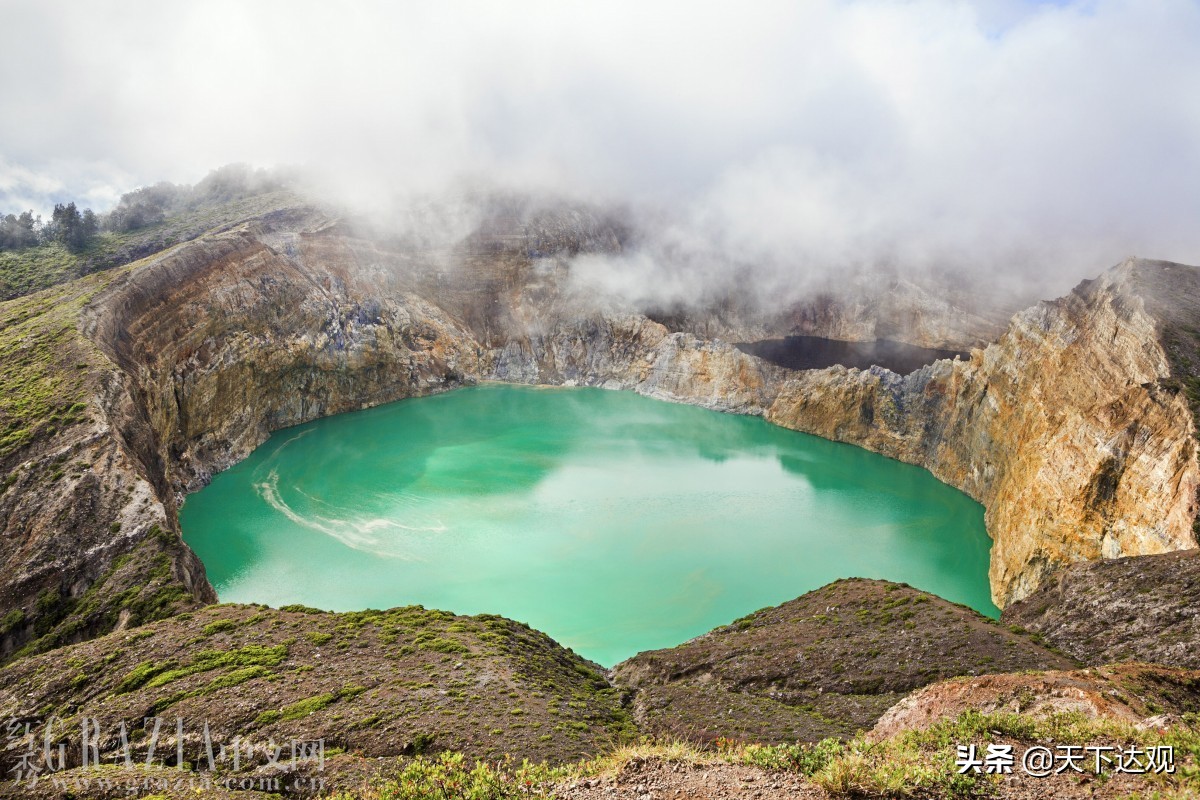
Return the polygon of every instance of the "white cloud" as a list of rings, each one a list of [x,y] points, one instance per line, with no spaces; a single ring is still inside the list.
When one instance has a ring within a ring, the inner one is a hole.
[[[677,240],[715,263],[730,257],[811,273],[878,261],[923,268],[951,264],[1073,281],[1131,253],[1200,263],[1200,47],[1200,5],[1193,0],[1109,0],[1044,5],[1004,0],[969,2],[606,2],[446,3],[192,2],[97,2],[66,7],[12,0],[4,4],[0,78],[0,200],[30,202],[57,182],[98,206],[136,185],[165,179],[190,183],[223,162],[308,164],[336,174],[344,191],[369,198],[398,189],[429,190],[466,176],[674,209]]]

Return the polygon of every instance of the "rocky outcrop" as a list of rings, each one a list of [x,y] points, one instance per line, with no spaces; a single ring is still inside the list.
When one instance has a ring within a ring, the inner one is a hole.
[[[620,228],[586,209],[513,209],[503,204],[475,233],[450,245],[365,237],[312,207],[286,206],[140,262],[7,305],[10,320],[0,327],[18,356],[31,327],[48,340],[27,373],[11,373],[17,387],[41,380],[47,394],[69,379],[74,391],[51,430],[51,406],[24,403],[5,440],[15,443],[1,454],[6,474],[0,513],[8,526],[0,592],[10,613],[3,634],[4,653],[54,646],[154,617],[128,611],[134,586],[157,586],[157,556],[148,554],[135,584],[97,583],[103,577],[126,576],[125,556],[169,543],[167,579],[179,602],[141,603],[159,613],[215,598],[199,563],[178,537],[177,508],[182,496],[249,453],[274,430],[327,415],[487,380],[607,386],[729,411],[762,413],[782,372],[720,342],[706,342],[566,289],[567,260],[584,248],[620,248]],[[78,602],[103,584],[105,603]],[[50,491],[32,478],[43,471],[55,477]]]
[[[1192,526],[1197,510],[1196,493],[1200,483],[1194,423],[1188,399],[1161,343],[1164,320],[1140,290],[1148,274],[1161,281],[1165,265],[1192,280],[1195,269],[1132,259],[1062,298],[1017,314],[1002,339],[964,361],[941,361],[904,377],[876,368],[864,371],[837,369],[803,373],[784,384],[766,417],[788,427],[855,444],[925,467],[940,479],[964,491],[985,505],[987,528],[994,541],[990,573],[994,601],[1002,607],[1029,594],[1057,566],[1071,562],[1177,550],[1196,546]]]
[[[147,266],[121,275],[83,312],[82,327],[140,388],[144,411],[157,439],[152,461],[161,465],[174,489],[187,492],[204,484],[212,473],[240,460],[276,429],[326,415],[453,387],[464,376],[480,373],[477,344],[467,331],[439,308],[419,298],[399,275],[353,270],[358,252],[341,252],[320,271],[303,268],[310,249],[302,231],[286,235],[277,249],[268,244],[273,230],[263,222],[185,246]]]
[[[1034,631],[1059,648],[1084,663],[1096,665],[1131,660],[1200,669],[1200,650],[1195,646],[1200,639],[1200,549],[1180,552],[1074,564],[1055,573],[1028,597],[1004,610],[1003,621]]]
[[[814,741],[831,736],[847,737],[870,726],[909,691],[947,677],[997,671],[1071,667],[1073,662],[969,609],[902,585],[877,580],[842,580],[776,607],[762,610],[673,648],[642,653],[614,667],[613,683],[633,691],[633,714],[643,729],[672,740],[709,741],[722,737],[764,742]]]
[[[720,342],[703,342],[627,312],[599,310],[559,290],[556,260],[529,259],[530,242],[498,236],[485,247],[475,240],[451,252],[413,253],[339,235],[320,214],[295,212],[193,243],[119,278],[84,311],[83,330],[142,388],[149,422],[158,435],[157,456],[178,492],[199,488],[215,472],[243,458],[272,431],[326,415],[447,389],[478,380],[608,386],[729,411],[761,413],[770,395],[769,381],[780,372]],[[529,234],[544,248],[554,240],[542,231]]]
[[[1183,715],[1194,713],[1200,706],[1200,672],[1143,664],[1129,664],[1082,670],[1003,674],[959,678],[934,684],[912,693],[887,711],[871,731],[872,739],[879,740],[909,731],[923,730],[940,721],[953,720],[965,712],[1022,714],[1037,717],[1070,714],[1089,719],[1109,720],[1137,727],[1159,729],[1178,724]]]

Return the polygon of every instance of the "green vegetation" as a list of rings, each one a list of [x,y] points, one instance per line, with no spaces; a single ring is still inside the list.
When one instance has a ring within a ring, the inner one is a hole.
[[[287,645],[280,645],[270,647],[252,645],[233,651],[201,650],[190,664],[181,667],[174,661],[157,662],[144,662],[135,667],[115,689],[116,695],[144,688],[156,688],[197,673],[229,668],[275,667],[287,656]]]
[[[88,419],[84,388],[89,372],[77,365],[88,367],[96,357],[94,346],[78,333],[76,321],[79,310],[106,282],[93,280],[0,305],[0,362],[5,366],[0,372],[0,458],[42,436]],[[38,481],[56,480],[64,473],[62,469],[28,477]]]
[[[527,798],[552,781],[570,774],[570,768],[556,768],[524,762],[518,766],[508,760],[493,764],[481,762],[469,764],[460,753],[444,753],[435,758],[417,758],[408,763],[396,777],[380,783],[377,787],[353,793],[345,792],[334,795],[330,800],[452,800],[512,800]]]
[[[70,280],[80,275],[80,262],[88,256],[89,252],[98,252],[109,243],[110,235],[105,235],[93,243],[89,251],[74,253],[58,242],[54,242],[18,251],[0,251],[0,298],[9,299],[32,293]]]
[[[943,720],[924,731],[908,731],[885,741],[869,742],[863,735],[849,741],[827,739],[816,743],[769,746],[718,740],[715,751],[703,751],[688,743],[646,741],[573,766],[551,767],[545,764],[467,763],[460,753],[444,753],[436,758],[419,757],[407,762],[395,777],[377,780],[362,790],[334,795],[333,800],[415,800],[419,798],[475,798],[493,800],[549,795],[556,782],[590,776],[619,774],[630,761],[656,760],[694,765],[744,764],[770,771],[798,773],[834,797],[916,798],[933,797],[965,800],[995,796],[998,777],[981,774],[960,774],[954,762],[957,744],[981,744],[996,741],[1085,745],[1100,743],[1144,747],[1169,744],[1175,748],[1176,775],[1146,775],[1147,788],[1164,797],[1191,797],[1200,787],[1200,732],[1193,719],[1165,731],[1146,731],[1115,721],[1092,720],[1076,713],[1033,718],[1009,713],[984,714],[970,710],[953,720]]]
[[[237,628],[237,623],[231,620],[225,619],[218,619],[206,625],[202,630],[202,635],[207,637],[222,632],[230,631]]]
[[[256,720],[256,725],[266,725],[279,721],[285,721],[299,719],[321,710],[339,701],[352,699],[365,691],[365,687],[359,686],[347,686],[335,692],[325,693],[300,700],[281,709],[263,712]]]
[[[466,653],[470,652],[469,648],[456,640],[443,637],[434,637],[421,642],[418,636],[418,645],[420,648],[442,653]]]
[[[56,588],[47,589],[37,598],[33,629],[34,639],[12,654],[10,661],[67,644],[81,631],[113,628],[122,613],[126,613],[128,625],[134,626],[172,615],[194,601],[187,589],[172,579],[170,557],[159,548],[179,546],[169,531],[160,536],[157,526],[152,526],[149,537],[139,542],[134,551],[116,559],[108,570],[95,581],[81,597],[72,597]],[[119,591],[113,589],[114,584],[124,588]]]
[[[16,251],[34,247],[40,244],[60,243],[73,252],[81,251],[92,241],[99,229],[100,220],[91,209],[79,210],[74,202],[55,204],[51,221],[44,224],[40,216],[34,217],[32,210],[17,214],[0,215],[0,251]]]
[[[214,171],[193,188],[160,183],[125,194],[113,212],[98,217],[89,210],[78,211],[74,203],[56,205],[51,221],[44,223],[30,213],[0,215],[0,300],[21,297],[82,276],[130,263],[214,229],[227,227],[248,218],[294,203],[297,199],[284,188],[284,182],[276,176],[232,164]]]
[[[234,687],[251,680],[258,678],[272,679],[275,675],[272,671],[261,665],[255,665],[247,667],[236,669],[213,680],[203,687],[192,691],[180,692],[158,699],[150,708],[151,714],[158,714],[167,708],[177,703],[190,698],[204,696],[221,689]]]
[[[1182,765],[1176,776],[1156,775],[1147,778],[1165,785],[1174,780],[1192,790],[1200,788],[1200,729],[1187,724],[1164,731],[1142,730],[1121,722],[1089,719],[1078,712],[1039,717],[1010,713],[985,714],[969,710],[955,719],[939,721],[925,731],[907,731],[883,742],[871,742],[860,736],[848,742],[827,739],[812,745],[750,746],[730,747],[725,755],[731,760],[771,769],[793,770],[811,777],[814,783],[837,796],[915,797],[930,796],[958,798],[991,796],[993,778],[980,774],[959,774],[954,762],[956,744],[986,743],[999,740],[1084,745],[1100,742],[1139,746],[1172,745],[1175,749],[1175,761]]]
[[[301,613],[313,615],[318,615],[328,613],[323,610],[299,604],[293,604],[280,607],[280,611]]]
[[[25,621],[25,614],[22,609],[16,608],[7,613],[0,622],[0,634],[6,633],[14,629]]]
[[[718,740],[717,744],[719,751],[730,751],[735,761],[756,766],[764,769],[797,772],[807,775],[811,775],[825,768],[833,761],[847,752],[843,740],[829,738],[812,745],[795,744],[770,746],[756,744],[740,745],[724,740]]]

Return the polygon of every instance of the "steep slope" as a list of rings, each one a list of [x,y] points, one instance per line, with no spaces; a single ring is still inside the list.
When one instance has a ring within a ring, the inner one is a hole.
[[[0,626],[0,658],[26,647],[38,651],[92,636],[118,627],[147,621],[216,598],[197,559],[173,533],[173,507],[160,501],[170,490],[145,467],[150,430],[138,412],[130,381],[77,328],[78,311],[116,276],[106,272],[0,306],[0,477],[0,602],[5,610]]]
[[[1003,621],[1035,631],[1085,664],[1097,664],[1135,660],[1200,670],[1200,549],[1180,552],[1076,564],[1054,573],[1035,593],[1004,610]]]
[[[0,306],[0,334],[17,348],[41,348],[12,379],[79,385],[51,431],[48,405],[8,406],[0,464],[8,490],[0,498],[6,534],[0,593],[10,623],[0,645],[7,655],[35,642],[37,650],[168,613],[175,607],[213,599],[199,563],[178,539],[177,510],[180,499],[260,444],[272,430],[329,414],[437,391],[480,380],[604,386],[736,413],[761,414],[777,424],[852,443],[919,465],[984,503],[995,544],[991,573],[993,597],[1002,606],[1028,594],[1057,564],[1191,547],[1199,476],[1186,347],[1162,343],[1186,334],[1195,309],[1181,301],[1196,269],[1131,260],[1061,299],[1019,313],[1002,339],[966,360],[940,361],[904,377],[880,369],[792,372],[763,362],[722,341],[674,331],[626,307],[577,288],[575,254],[618,252],[624,245],[624,223],[596,209],[501,202],[485,209],[469,235],[443,240],[375,234],[312,207],[288,205],[133,264]],[[145,584],[170,588],[173,598],[129,600]]]
[[[598,221],[575,222],[577,238],[560,243],[534,230],[516,238],[496,233],[484,242],[471,238],[448,250],[412,250],[348,236],[320,213],[276,214],[181,248],[139,270],[121,276],[83,312],[82,328],[143,389],[149,422],[158,434],[158,457],[179,491],[197,489],[214,472],[240,460],[272,431],[324,415],[448,389],[469,381],[492,379],[548,384],[605,385],[730,410],[760,411],[765,405],[771,368],[729,346],[667,331],[642,317],[595,307],[562,291],[556,278],[560,257],[588,241],[614,241],[588,232]],[[530,258],[535,241],[550,256]]]
[[[766,742],[814,741],[829,736],[849,736],[870,726],[908,691],[948,677],[998,671],[1071,667],[1070,659],[1050,651],[1024,635],[1005,629],[974,611],[899,584],[853,578],[836,582],[776,607],[764,609],[676,647],[642,653],[614,667],[613,682],[633,691],[633,712],[641,727],[662,737],[711,742],[719,737]]]
[[[524,625],[492,615],[470,617],[413,607],[336,615],[297,607],[279,610],[253,606],[215,606],[19,661],[0,670],[0,717],[31,722],[37,741],[77,733],[85,719],[97,721],[100,757],[119,761],[122,745],[118,727],[123,720],[141,730],[144,717],[163,719],[159,760],[176,765],[176,719],[184,720],[184,756],[193,765],[205,764],[205,726],[214,749],[242,740],[241,769],[249,770],[268,761],[270,744],[324,739],[327,746],[374,757],[452,750],[480,758],[498,758],[509,751],[536,760],[567,762],[594,755],[633,729],[598,668]],[[10,737],[0,753],[0,769],[8,777],[26,743]],[[147,738],[131,731],[140,762],[147,757]],[[78,766],[83,754],[72,746],[66,766]],[[228,751],[220,769],[232,769]]]
[[[56,646],[215,598],[195,557],[178,539],[177,509],[180,499],[260,444],[272,430],[338,412],[447,389],[482,379],[602,385],[728,410],[762,413],[777,370],[724,344],[673,333],[637,314],[602,308],[561,288],[569,257],[586,247],[620,247],[618,230],[598,215],[574,209],[496,215],[475,234],[450,245],[366,237],[311,207],[290,207],[197,239],[146,260],[0,306],[0,332],[14,353],[4,377],[31,391],[4,405],[3,493],[0,502],[7,552],[0,583],[6,618],[1,655]],[[172,594],[153,601],[141,592],[144,586]],[[155,554],[166,548],[166,566]]]
[[[241,185],[236,192],[225,194],[205,192],[202,185],[185,208],[159,222],[129,231],[103,231],[80,252],[55,242],[15,251],[0,251],[0,299],[9,299],[33,293],[82,276],[124,265],[162,251],[181,242],[190,241],[210,232],[235,226],[246,219],[276,209],[295,205],[299,200],[294,193],[282,189]],[[220,171],[209,178],[219,177]]]

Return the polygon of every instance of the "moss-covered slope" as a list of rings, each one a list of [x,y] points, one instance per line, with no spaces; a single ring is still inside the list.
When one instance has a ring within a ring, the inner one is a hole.
[[[1071,659],[1051,651],[1024,634],[1003,627],[972,610],[900,584],[864,579],[841,580],[785,604],[762,610],[677,647],[640,654],[614,668],[614,682],[634,691],[635,716],[644,728],[660,735],[706,740],[721,737],[770,742],[811,741],[830,736],[848,736],[871,725],[908,691],[953,676],[1031,669],[1072,667]]]
[[[48,720],[66,736],[76,736],[85,717],[101,722],[101,755],[120,753],[119,724],[140,728],[145,717],[162,717],[170,732],[160,746],[168,763],[173,763],[175,719],[185,720],[185,760],[201,757],[206,722],[213,742],[230,744],[239,735],[255,753],[250,761],[264,763],[269,742],[324,739],[327,747],[372,757],[453,750],[489,760],[512,752],[535,760],[570,761],[593,755],[630,734],[632,728],[615,695],[596,666],[522,624],[491,615],[469,617],[415,607],[338,614],[294,607],[283,610],[224,604],[112,634],[48,654],[21,659],[0,671],[0,718],[30,720],[41,738]],[[11,741],[0,766],[6,776],[21,745]]]

